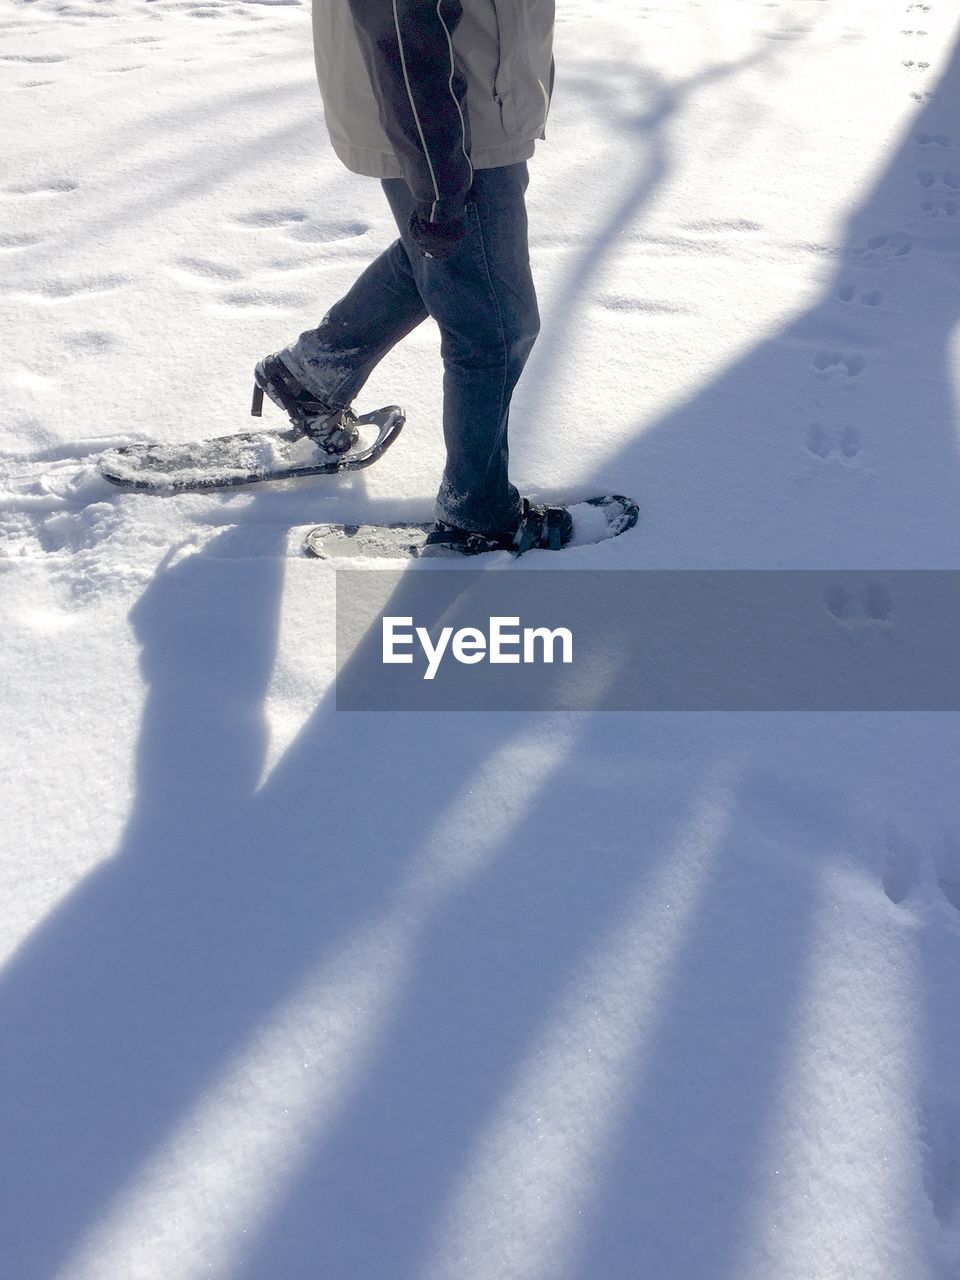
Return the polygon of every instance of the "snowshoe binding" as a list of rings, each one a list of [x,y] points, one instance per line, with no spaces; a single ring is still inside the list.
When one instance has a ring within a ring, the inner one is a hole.
[[[254,374],[255,384],[251,412],[252,416],[261,417],[264,394],[287,413],[293,426],[301,433],[309,437],[325,452],[331,454],[344,454],[355,446],[359,438],[356,415],[348,408],[337,409],[318,400],[299,383],[277,354],[272,354],[257,362]]]
[[[573,531],[573,521],[570,513],[565,507],[534,505],[523,498],[523,508],[517,524],[513,529],[493,534],[479,534],[439,520],[427,536],[422,554],[438,554],[446,551],[470,555],[497,550],[509,550],[518,556],[531,549],[559,550],[570,541]],[[427,548],[437,548],[431,553]]]

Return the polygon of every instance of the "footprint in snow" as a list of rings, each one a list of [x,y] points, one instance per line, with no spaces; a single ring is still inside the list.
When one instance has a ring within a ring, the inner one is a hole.
[[[6,194],[16,196],[37,196],[66,194],[79,190],[79,183],[71,179],[65,178],[52,178],[44,180],[15,185],[5,188]]]
[[[22,54],[1,54],[0,60],[16,63],[37,64],[54,64],[64,62],[68,60],[65,55],[47,54],[26,55]]]
[[[893,610],[892,602],[886,588],[878,582],[868,579],[858,597],[854,597],[844,585],[838,582],[831,585],[825,594],[825,601],[828,611],[838,622],[859,626],[870,626],[889,623]]]
[[[938,886],[945,899],[960,913],[960,836],[956,831],[944,831],[943,840],[940,849],[933,855]]]
[[[238,281],[243,278],[243,272],[227,264],[219,263],[208,259],[189,257],[182,257],[176,260],[180,272],[196,279],[211,281],[229,282]]]
[[[234,215],[233,221],[242,226],[256,228],[264,228],[279,227],[304,222],[309,219],[309,214],[301,209],[286,207],[272,207],[251,210],[245,213]]]
[[[221,305],[234,309],[242,309],[259,308],[286,311],[302,309],[309,303],[307,294],[293,293],[286,293],[250,288],[242,290],[235,290],[221,297]]]
[[[960,200],[953,198],[940,199],[934,198],[929,198],[922,201],[919,206],[921,211],[935,218],[942,214],[948,217],[955,217],[960,211]]]
[[[824,461],[831,460],[851,462],[859,455],[861,444],[861,433],[856,427],[849,425],[839,431],[827,429],[819,422],[815,422],[808,428],[806,443],[807,452]]]
[[[357,221],[345,222],[306,222],[293,228],[287,232],[288,238],[308,243],[326,244],[355,238],[365,235],[370,228],[368,224]]]
[[[954,1101],[943,1099],[933,1103],[927,1103],[921,1108],[920,1133],[924,1189],[937,1222],[943,1230],[954,1231],[960,1229],[960,1113]]]
[[[822,349],[812,358],[812,365],[818,372],[827,373],[834,370],[838,371],[842,370],[850,377],[858,377],[867,365],[864,357],[858,354],[850,354],[828,349]]]
[[[901,232],[888,232],[876,234],[867,240],[865,247],[853,250],[855,254],[859,256],[891,258],[896,257],[903,257],[910,253],[913,246],[912,238]]]
[[[117,335],[108,331],[100,330],[79,330],[62,335],[60,339],[61,345],[67,350],[82,355],[105,355],[116,349],[119,343]]]
[[[29,247],[40,242],[41,236],[30,233],[0,233],[0,250],[13,251]]]
[[[931,851],[921,848],[891,825],[886,834],[887,851],[883,881],[884,890],[892,902],[899,905],[916,889],[924,885],[931,886],[951,908],[960,914],[960,833],[953,829],[944,829],[939,845]]]
[[[162,11],[168,11],[181,12],[200,17],[221,16],[232,13],[232,5],[218,4],[213,0],[169,0],[169,2],[157,4],[157,8]]]
[[[598,305],[605,310],[617,313],[633,313],[657,316],[690,314],[689,308],[682,305],[667,301],[621,295],[605,295],[598,299]]]
[[[924,883],[928,877],[927,859],[918,846],[908,839],[897,829],[891,825],[886,831],[886,849],[882,882],[884,893],[894,905],[902,905],[915,889]]]
[[[129,277],[118,274],[109,275],[67,278],[52,278],[27,286],[11,289],[6,292],[54,301],[67,300],[79,296],[116,290],[129,282]]]
[[[918,180],[921,186],[930,193],[919,205],[922,211],[934,217],[944,214],[949,217],[955,217],[960,211],[960,173],[948,170],[938,174],[934,170],[923,169],[918,172]]]
[[[262,265],[265,271],[280,273],[286,273],[305,270],[310,267],[316,262],[317,258],[313,258],[299,251],[296,255],[265,259]]]
[[[761,225],[748,219],[732,219],[728,220],[704,220],[692,221],[681,225],[680,229],[684,231],[707,234],[740,233],[756,232],[762,230]]]
[[[855,302],[873,308],[880,306],[883,301],[883,294],[878,290],[869,290],[862,293],[858,296],[854,285],[847,283],[838,287],[837,294],[838,299],[847,305]]]

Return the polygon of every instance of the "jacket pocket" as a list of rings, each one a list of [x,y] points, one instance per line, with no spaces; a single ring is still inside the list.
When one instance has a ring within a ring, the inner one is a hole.
[[[499,109],[504,130],[509,136],[536,137],[545,124],[548,102],[546,92],[533,64],[534,42],[525,24],[522,0],[493,0],[499,39],[499,58],[494,87],[494,97]]]

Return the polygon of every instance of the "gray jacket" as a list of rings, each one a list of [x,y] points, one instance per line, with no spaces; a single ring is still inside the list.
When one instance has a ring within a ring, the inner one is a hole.
[[[313,0],[313,23],[316,63],[329,135],[336,154],[354,172],[380,178],[404,177],[425,220],[442,221],[459,215],[475,169],[506,165],[530,158],[536,138],[542,138],[553,84],[552,44],[555,0]]]

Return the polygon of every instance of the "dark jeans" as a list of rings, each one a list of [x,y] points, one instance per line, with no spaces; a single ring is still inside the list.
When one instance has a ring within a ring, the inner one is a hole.
[[[444,369],[443,426],[447,457],[436,505],[437,518],[480,533],[513,527],[521,510],[520,496],[508,479],[507,427],[511,396],[539,331],[539,316],[529,261],[524,195],[529,179],[525,162],[477,172],[467,211],[467,236],[447,261],[422,258],[406,228],[414,201],[403,179],[386,179],[382,184],[400,231],[400,239],[376,259],[315,329],[303,333],[297,342],[279,353],[290,370],[319,400],[339,408],[351,404],[380,358],[429,315],[439,324]]]

